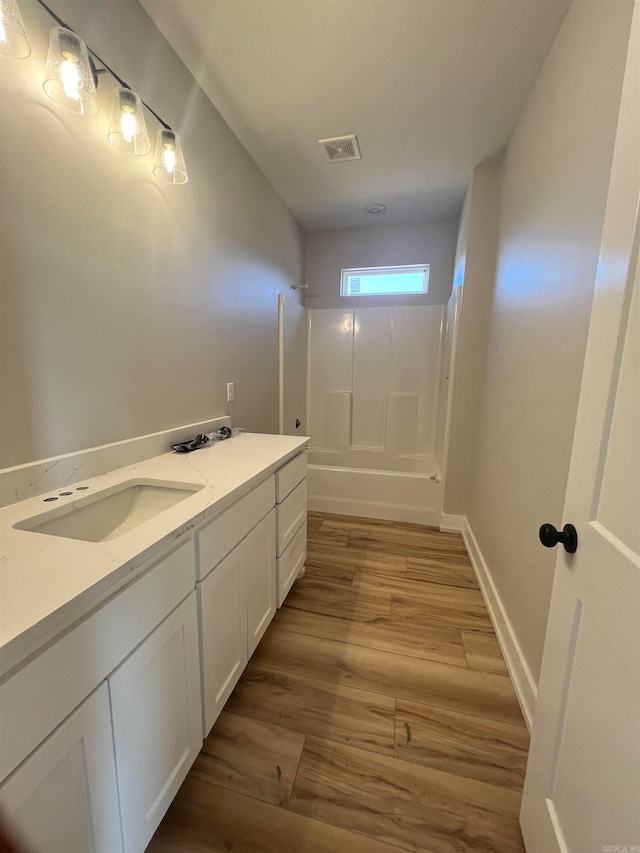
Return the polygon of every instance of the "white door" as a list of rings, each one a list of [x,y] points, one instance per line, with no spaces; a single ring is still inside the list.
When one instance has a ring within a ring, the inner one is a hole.
[[[250,658],[276,612],[276,590],[277,586],[276,567],[275,508],[248,534],[242,545],[242,562],[243,580],[247,598],[247,621],[248,655]]]
[[[10,830],[33,853],[69,853],[76,850],[85,853],[116,853],[122,849],[115,766],[107,684],[103,683],[26,761],[0,788],[0,811],[8,821]]]
[[[241,543],[198,585],[199,604],[201,616],[204,714],[204,736],[208,734],[239,678],[247,662],[247,621],[246,596],[243,588],[241,570],[243,547]]]
[[[202,722],[196,597],[195,590],[158,627],[116,671],[109,679],[117,773],[125,853],[141,853],[146,847],[202,746]]]
[[[640,851],[640,288],[638,268],[640,173],[640,3],[636,2],[605,219],[598,276],[592,313],[563,520],[576,526],[579,546],[573,556],[559,548],[521,817],[527,853],[601,853],[605,851]]]

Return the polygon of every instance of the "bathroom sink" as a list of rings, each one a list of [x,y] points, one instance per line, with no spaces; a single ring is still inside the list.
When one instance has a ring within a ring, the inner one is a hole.
[[[93,542],[109,541],[126,533],[192,495],[201,489],[202,485],[158,481],[138,478],[121,483],[115,486],[59,506],[48,512],[37,515],[13,525],[18,529],[67,538]]]

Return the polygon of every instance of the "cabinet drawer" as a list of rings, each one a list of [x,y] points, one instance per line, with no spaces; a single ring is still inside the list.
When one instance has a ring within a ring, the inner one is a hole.
[[[288,547],[277,561],[277,584],[278,590],[277,607],[281,606],[304,564],[306,558],[307,542],[307,526],[306,521],[295,535]]]
[[[275,506],[274,487],[274,476],[265,481],[198,532],[199,554],[198,579],[203,579],[256,525]]]
[[[194,588],[195,562],[193,540],[188,540],[100,608],[0,686],[0,780],[4,778],[111,672]]]
[[[287,497],[277,508],[277,556],[281,556],[306,518],[307,506],[307,482],[305,478]]]
[[[305,451],[297,456],[275,473],[276,485],[276,502],[280,504],[307,475],[307,452]]]

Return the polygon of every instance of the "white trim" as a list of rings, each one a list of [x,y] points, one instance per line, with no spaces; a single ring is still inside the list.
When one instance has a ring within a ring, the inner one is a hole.
[[[449,354],[449,372],[443,442],[442,459],[438,460],[441,470],[442,486],[439,497],[441,510],[444,506],[446,487],[446,476],[448,461],[452,413],[453,396],[456,364],[457,348],[463,291],[463,287],[459,284],[454,290],[452,296],[454,300],[453,333],[452,333],[451,350]],[[446,335],[442,336],[443,346],[446,345]],[[448,317],[448,313],[445,309],[444,317]],[[440,375],[442,382],[442,373]],[[445,515],[443,511],[443,520]]]
[[[441,513],[439,527],[440,530],[444,532],[462,532],[464,528],[464,524],[466,520],[464,516],[451,514]]]
[[[537,686],[523,654],[508,616],[478,543],[466,517],[464,516],[462,534],[486,605],[520,705],[525,721],[530,732],[532,731],[535,707],[537,702]]]
[[[438,513],[436,509],[430,509],[411,505],[364,500],[314,495],[308,494],[307,508],[311,511],[384,520],[406,522],[434,526],[438,525]]]
[[[306,331],[306,365],[305,388],[305,410],[304,427],[307,428],[310,423],[309,417],[310,407],[311,367],[310,361],[311,349],[312,317],[313,309],[305,309]]]
[[[279,434],[284,434],[284,294],[278,293],[278,374],[279,396],[278,408],[279,414]]]
[[[309,463],[307,468],[315,471],[345,474],[363,474],[371,476],[390,476],[394,478],[426,480],[432,480],[439,483],[437,470],[421,472],[403,471],[399,471],[391,469],[377,468],[368,468],[348,467],[344,465],[327,465],[315,463]],[[310,452],[324,452],[313,447],[309,447]],[[353,446],[349,449],[354,449]]]

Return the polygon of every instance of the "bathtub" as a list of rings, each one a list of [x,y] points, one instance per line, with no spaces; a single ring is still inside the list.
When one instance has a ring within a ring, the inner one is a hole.
[[[393,470],[383,467],[351,467],[340,464],[329,464],[339,459],[330,460],[332,454],[310,451],[308,470],[308,509],[314,511],[407,522],[438,526],[440,518],[440,474],[436,460],[432,457],[406,457],[396,460],[395,467],[401,467],[407,470]],[[375,457],[366,456],[361,461],[374,465]]]

